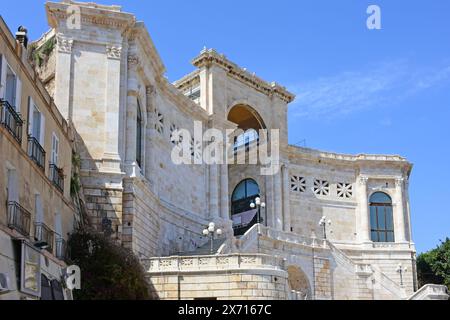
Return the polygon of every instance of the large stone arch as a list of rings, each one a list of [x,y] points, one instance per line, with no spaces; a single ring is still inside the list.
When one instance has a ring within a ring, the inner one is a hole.
[[[295,265],[291,265],[287,267],[288,277],[288,281],[289,289],[291,293],[291,299],[298,300],[308,300],[312,299],[312,292],[310,283],[306,274],[302,270],[301,268]]]
[[[254,108],[247,104],[238,102],[228,109],[227,114],[227,120],[228,120],[238,125],[238,129],[241,129],[245,131],[249,129],[253,129],[257,130],[262,129],[267,129],[266,123],[260,113]]]

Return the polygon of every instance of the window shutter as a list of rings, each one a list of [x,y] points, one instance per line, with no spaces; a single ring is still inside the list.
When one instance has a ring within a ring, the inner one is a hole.
[[[0,81],[0,98],[4,99],[6,92],[5,93],[6,85],[6,81],[7,67],[7,63],[5,58],[2,54],[0,58],[1,62]]]
[[[45,118],[43,114],[41,113],[40,112],[41,120],[41,128],[40,133],[39,142],[44,149],[45,139]]]
[[[16,79],[16,101],[15,105],[17,113],[18,112],[20,112],[21,108],[21,97],[22,85],[21,81],[17,76]]]
[[[28,134],[31,135],[32,135],[33,129],[33,113],[34,104],[33,100],[30,95],[28,98]]]
[[[59,140],[55,133],[53,133],[52,136],[52,141],[51,160],[52,164],[53,164],[57,166],[58,165],[59,151]]]

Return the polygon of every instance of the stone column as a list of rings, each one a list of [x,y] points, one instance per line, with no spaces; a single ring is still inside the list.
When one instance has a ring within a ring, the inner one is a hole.
[[[269,175],[268,174],[265,178],[266,200],[266,207],[264,213],[264,217],[267,216],[266,226],[269,227],[275,228],[275,219],[274,214],[275,210],[274,207],[273,176]]]
[[[110,163],[108,167],[120,172],[119,138],[120,108],[120,84],[122,47],[118,45],[108,45],[106,48],[107,64],[106,73],[107,71],[106,90],[106,111],[104,129],[105,127],[105,138],[103,159]]]
[[[229,205],[229,197],[228,176],[228,165],[226,164],[222,164],[221,167],[220,181],[221,185],[220,189],[221,193],[221,218],[225,220],[229,220],[230,218]]]
[[[283,209],[282,188],[282,174],[281,172],[277,172],[277,173],[274,177],[274,207],[275,212],[274,213],[275,221],[274,226],[276,230],[282,231],[283,229]]]
[[[126,141],[125,154],[126,172],[128,176],[135,177],[137,173],[136,170],[137,165],[136,162],[136,137],[137,105],[137,101],[139,93],[138,90],[138,85],[137,74],[136,76],[138,62],[137,57],[130,55],[128,59],[127,100],[125,112],[126,116],[125,125],[126,130],[125,131]]]
[[[152,86],[148,86],[146,89],[146,109],[144,113],[147,118],[146,134],[143,138],[145,142],[144,154],[145,170],[145,175],[147,179],[153,183],[152,176],[152,171],[154,163],[153,156],[150,151],[152,146],[152,140],[156,132],[155,128],[154,109],[155,104],[154,100],[155,96],[155,88]]]
[[[219,169],[217,164],[212,164],[208,166],[210,174],[209,175],[210,201],[209,213],[211,218],[215,219],[219,217]]]
[[[284,231],[289,232],[291,232],[291,223],[290,202],[290,196],[289,198],[290,193],[289,172],[287,165],[283,165],[282,167],[283,187],[283,213]]]
[[[400,178],[395,180],[395,199],[394,216],[395,226],[394,224],[395,232],[395,238],[396,242],[406,242],[405,233],[405,219],[403,201],[403,191],[404,179]]]
[[[63,117],[68,120],[72,120],[72,113],[70,103],[71,74],[72,74],[71,66],[73,39],[65,37],[61,34],[56,34],[57,48],[57,53],[55,71],[55,95],[54,100]]]
[[[359,193],[358,191],[359,197],[358,201],[359,207],[359,224],[357,230],[359,237],[359,241],[363,243],[371,241],[370,230],[369,207],[368,201],[367,186],[368,178],[363,176],[359,177]]]

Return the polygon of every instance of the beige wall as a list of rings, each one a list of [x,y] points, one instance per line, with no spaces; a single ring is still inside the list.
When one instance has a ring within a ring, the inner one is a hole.
[[[70,135],[70,130],[54,104],[38,79],[34,78],[34,74],[26,59],[26,53],[20,59],[15,50],[16,43],[1,19],[0,48],[0,54],[4,56],[7,62],[21,82],[20,100],[20,113],[24,122],[22,128],[22,144],[17,142],[4,126],[0,126],[0,161],[1,165],[0,182],[0,202],[2,206],[0,210],[0,223],[7,224],[7,211],[5,206],[7,194],[8,170],[14,169],[17,175],[18,203],[32,214],[32,232],[34,231],[33,224],[36,218],[35,205],[35,195],[40,194],[42,202],[45,224],[55,232],[55,214],[60,213],[62,222],[62,235],[65,239],[68,233],[73,229],[74,211],[70,196],[70,179],[72,171],[72,146]],[[28,143],[27,139],[29,122],[28,105],[29,97],[31,97],[45,119],[44,138],[42,145],[46,153],[43,171],[28,157]],[[54,133],[59,139],[59,154],[58,167],[64,170],[64,194],[55,187],[50,179],[49,163],[51,159],[52,136]]]

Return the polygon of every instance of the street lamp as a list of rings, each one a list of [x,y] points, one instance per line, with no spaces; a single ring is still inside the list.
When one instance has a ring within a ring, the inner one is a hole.
[[[400,277],[400,285],[403,286],[403,273],[406,273],[407,271],[407,267],[403,267],[402,264],[399,264],[397,267],[396,271],[399,273]]]
[[[326,230],[326,226],[327,224],[331,226],[331,220],[325,220],[327,219],[326,216],[323,216],[319,222],[319,226],[323,227],[324,238],[326,241],[327,237]]]
[[[265,208],[266,207],[266,203],[261,201],[261,198],[259,197],[257,197],[254,202],[251,203],[250,206],[253,209],[258,208],[257,217],[257,223],[259,224],[261,222],[260,211],[261,208]]]
[[[203,230],[203,234],[205,237],[208,236],[210,237],[210,246],[211,254],[215,253],[214,252],[213,244],[214,238],[214,234],[218,235],[216,236],[221,236],[223,232],[222,231],[221,229],[216,229],[215,223],[211,222],[208,227]]]

